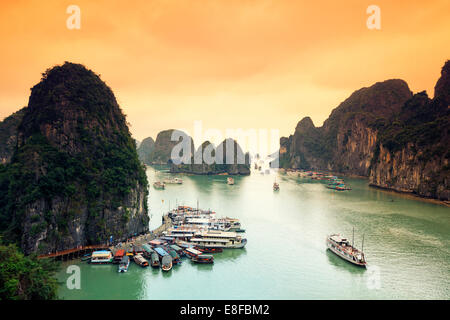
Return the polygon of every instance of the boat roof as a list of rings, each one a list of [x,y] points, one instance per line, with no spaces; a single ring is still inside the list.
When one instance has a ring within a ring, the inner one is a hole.
[[[124,256],[125,254],[125,250],[123,249],[119,249],[115,254],[116,257]]]
[[[164,249],[160,247],[157,247],[153,249],[159,254],[163,256],[169,255]]]
[[[192,253],[196,255],[198,255],[202,254],[202,252],[193,248],[189,248],[185,249],[185,250]]]
[[[159,245],[164,243],[165,242],[157,239],[153,239],[155,240],[152,240],[148,243],[154,245]]]
[[[209,259],[214,257],[211,255],[202,254],[197,257],[199,258],[206,258]]]
[[[228,243],[229,240],[223,239],[206,238],[193,238],[189,241],[194,242],[192,241],[205,242],[217,242]]]
[[[182,250],[182,248],[177,245],[170,245],[171,248],[177,251]]]
[[[201,234],[205,237],[211,236],[212,237],[228,237],[232,238],[237,236],[238,235],[234,232],[222,231],[210,230],[203,233]]]
[[[334,235],[329,236],[330,239],[337,242],[342,242],[347,241],[347,239],[342,237],[341,235],[336,234]]]
[[[127,263],[129,261],[129,257],[126,255],[124,256],[123,256],[120,262],[121,263]]]

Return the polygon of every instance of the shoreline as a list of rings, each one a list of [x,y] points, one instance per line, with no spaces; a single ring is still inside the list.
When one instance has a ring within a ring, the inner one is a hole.
[[[337,176],[341,176],[347,178],[356,179],[367,180],[369,187],[388,193],[399,195],[403,196],[411,200],[416,200],[431,203],[448,207],[450,207],[450,201],[445,200],[441,200],[434,198],[430,198],[419,195],[412,192],[404,191],[397,190],[392,188],[382,187],[368,182],[369,178],[365,176],[362,176],[354,174],[348,174],[335,172],[323,171],[324,173]],[[284,170],[284,174],[286,174],[286,169],[282,169]]]
[[[388,193],[393,194],[400,195],[411,200],[417,200],[430,203],[441,205],[448,207],[450,207],[450,201],[441,200],[433,198],[430,198],[418,195],[412,192],[402,191],[390,188],[383,187],[373,184],[369,183],[369,187]]]

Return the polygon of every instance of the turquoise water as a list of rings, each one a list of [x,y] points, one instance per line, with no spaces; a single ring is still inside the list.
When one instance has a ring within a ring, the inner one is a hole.
[[[61,282],[59,296],[66,299],[450,299],[450,208],[371,188],[365,179],[345,179],[354,190],[343,192],[326,189],[323,183],[280,175],[263,175],[256,173],[246,177],[235,177],[235,186],[226,185],[226,176],[197,176],[179,175],[185,182],[181,185],[167,185],[165,190],[154,190],[152,183],[170,176],[161,169],[148,168],[147,172],[150,185],[149,205],[152,229],[160,225],[162,214],[177,204],[196,206],[198,199],[200,208],[215,210],[218,216],[238,217],[246,230],[247,246],[243,249],[228,250],[216,255],[214,265],[197,265],[185,259],[181,266],[175,266],[169,274],[150,268],[143,269],[132,263],[127,274],[118,274],[116,265],[91,265],[76,260],[64,263],[58,277]],[[365,234],[364,249],[369,266],[367,271],[345,262],[325,249],[325,236],[330,233],[342,233],[350,239],[355,226],[355,245],[361,248],[362,234]],[[81,289],[69,290],[66,286],[66,267],[76,263],[81,269]],[[276,176],[281,190],[275,193],[271,188]]]

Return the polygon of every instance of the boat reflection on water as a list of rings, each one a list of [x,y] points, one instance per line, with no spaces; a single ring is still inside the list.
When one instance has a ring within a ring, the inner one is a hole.
[[[240,248],[242,249],[224,249],[222,253],[214,254],[214,258],[215,262],[224,261],[231,261],[236,260],[245,256],[247,253],[245,248]]]
[[[356,265],[349,263],[336,255],[332,252],[328,250],[325,251],[327,257],[330,264],[337,268],[341,270],[345,270],[353,274],[364,274],[366,270],[365,268],[362,268]]]

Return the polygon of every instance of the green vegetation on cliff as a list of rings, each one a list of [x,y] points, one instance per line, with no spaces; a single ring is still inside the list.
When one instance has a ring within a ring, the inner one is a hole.
[[[120,109],[110,88],[95,74],[81,65],[66,62],[45,72],[40,83],[32,88],[29,104],[19,128],[18,146],[10,164],[0,167],[0,230],[10,242],[19,242],[26,253],[58,250],[83,244],[104,242],[111,235],[118,238],[140,232],[148,227],[147,204],[147,181],[145,171],[138,158],[134,142],[129,132],[125,117]],[[125,224],[117,223],[130,207],[136,210],[135,220]]]

